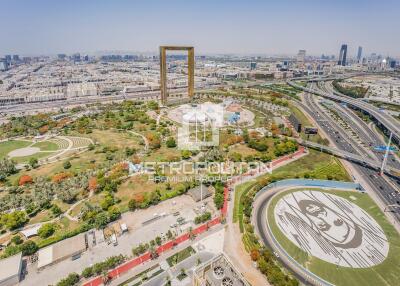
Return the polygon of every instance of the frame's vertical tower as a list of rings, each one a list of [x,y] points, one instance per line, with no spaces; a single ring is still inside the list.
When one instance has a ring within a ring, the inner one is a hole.
[[[168,50],[179,50],[188,51],[188,95],[191,100],[194,94],[194,67],[195,63],[194,58],[194,47],[166,46],[160,46],[160,81],[161,101],[163,105],[166,105],[168,95],[167,92],[167,75],[166,52]]]
[[[166,56],[166,51],[165,47],[160,47],[160,81],[161,101],[164,106],[166,102],[167,92],[167,75]]]
[[[192,99],[194,94],[194,64],[195,66],[194,58],[194,48],[192,47],[188,49],[188,95],[190,99]]]

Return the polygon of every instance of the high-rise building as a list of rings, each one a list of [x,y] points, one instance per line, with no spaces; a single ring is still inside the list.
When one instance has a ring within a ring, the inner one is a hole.
[[[357,56],[357,60],[360,64],[361,61],[362,55],[362,48],[360,45],[358,48]]]
[[[5,55],[5,59],[7,63],[11,63],[12,56],[10,55]]]
[[[347,48],[347,44],[342,44],[340,51],[339,57],[338,64],[339,65],[345,66],[346,64]]]
[[[297,56],[297,62],[302,63],[304,63],[306,54],[306,50],[299,50]]]
[[[8,64],[6,59],[4,58],[5,59],[0,59],[0,71],[6,71],[8,68]]]
[[[19,62],[20,61],[19,56],[20,55],[13,55],[13,61],[15,62]]]
[[[65,60],[66,58],[66,54],[58,54],[57,56],[59,60]]]
[[[257,63],[255,62],[251,62],[250,65],[250,70],[255,70],[256,68]]]

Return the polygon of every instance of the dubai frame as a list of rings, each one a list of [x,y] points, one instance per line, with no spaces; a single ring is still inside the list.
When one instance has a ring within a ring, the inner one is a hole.
[[[194,90],[194,47],[186,46],[160,46],[160,79],[161,101],[162,105],[166,105],[168,96],[167,91],[167,72],[166,57],[166,53],[168,50],[177,51],[188,51],[188,95],[191,100],[193,98]]]

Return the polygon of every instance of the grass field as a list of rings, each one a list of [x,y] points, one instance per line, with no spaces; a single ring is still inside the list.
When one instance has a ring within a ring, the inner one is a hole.
[[[377,286],[380,285],[399,285],[398,273],[400,273],[400,236],[386,218],[379,208],[367,194],[358,193],[349,191],[335,191],[323,190],[323,191],[337,195],[347,199],[351,196],[357,199],[351,201],[362,208],[375,219],[385,232],[389,241],[390,247],[388,256],[384,262],[373,267],[361,269],[354,269],[346,267],[338,267],[334,264],[329,263],[315,257],[310,256],[295,245],[281,232],[273,218],[274,216],[273,211],[276,204],[279,199],[286,194],[296,190],[290,190],[279,194],[274,197],[268,210],[268,218],[272,232],[276,238],[289,254],[300,263],[315,274],[328,281],[336,285],[346,286],[371,285]]]
[[[5,158],[8,154],[10,152],[16,149],[24,148],[27,147],[32,144],[32,142],[19,140],[13,140],[9,141],[5,141],[0,143],[0,159],[1,159]]]
[[[42,142],[38,142],[32,145],[32,147],[35,147],[40,148],[41,151],[55,151],[59,149],[58,145],[56,143],[48,141],[40,141]]]

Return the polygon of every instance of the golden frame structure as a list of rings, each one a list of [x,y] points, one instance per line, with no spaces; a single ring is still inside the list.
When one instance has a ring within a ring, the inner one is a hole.
[[[168,96],[167,89],[167,72],[166,57],[166,53],[168,50],[177,51],[188,51],[188,95],[191,100],[194,94],[194,64],[195,66],[194,57],[194,47],[188,46],[160,46],[160,79],[161,101],[162,105],[166,105]]]

